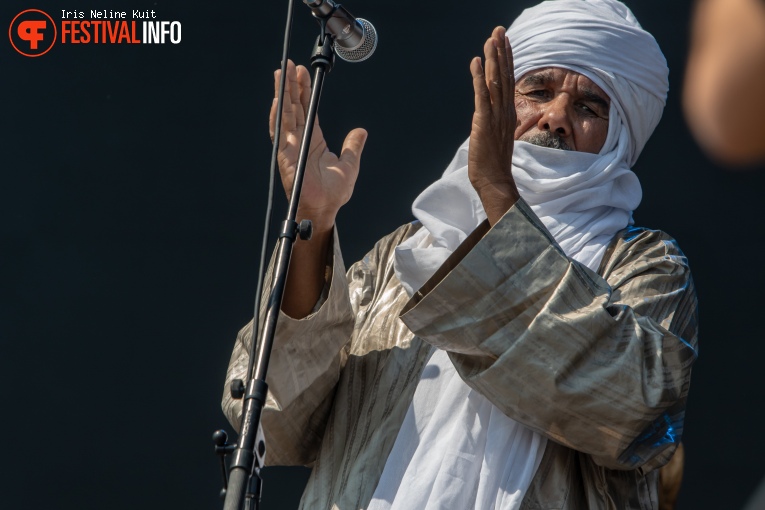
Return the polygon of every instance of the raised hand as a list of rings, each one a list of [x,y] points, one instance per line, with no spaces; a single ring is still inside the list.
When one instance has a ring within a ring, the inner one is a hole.
[[[368,133],[362,129],[354,129],[346,137],[339,158],[328,149],[317,119],[314,127],[296,220],[309,219],[313,222],[313,237],[309,240],[299,240],[294,244],[282,307],[286,314],[295,318],[302,318],[309,314],[316,303],[325,284],[325,270],[331,253],[333,225],[338,211],[351,197],[359,170],[360,158]],[[287,75],[278,153],[278,162],[282,183],[288,196],[291,194],[311,92],[311,80],[308,70],[289,61],[286,69]],[[274,139],[277,103],[275,98],[270,113],[270,135]],[[280,79],[280,70],[275,73],[275,97]]]
[[[325,141],[317,119],[314,129],[301,193],[298,220],[307,218],[313,220],[315,230],[330,230],[334,222],[337,212],[351,197],[359,170],[360,158],[368,133],[362,128],[353,129],[346,137],[339,157],[329,150]],[[279,141],[278,160],[282,183],[288,198],[292,190],[293,183],[311,90],[311,80],[308,70],[289,61],[287,68],[287,75],[282,118],[282,128]],[[277,103],[275,98],[271,108],[269,125],[272,141],[274,138]],[[280,70],[275,72],[275,92],[278,93]]]
[[[475,111],[471,128],[468,168],[469,177],[481,200],[491,225],[494,225],[520,197],[511,173],[516,115],[514,100],[515,84],[513,70],[512,52],[503,27],[496,27],[484,46],[485,66],[482,66],[480,57],[475,57],[470,64],[475,96]]]

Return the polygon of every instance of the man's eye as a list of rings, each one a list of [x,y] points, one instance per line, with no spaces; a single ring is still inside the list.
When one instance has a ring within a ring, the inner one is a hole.
[[[582,111],[586,114],[595,116],[597,113],[594,108],[592,108],[589,106],[585,104],[580,104],[579,106]]]
[[[548,95],[546,90],[532,90],[528,92],[527,91],[527,95],[531,95],[530,96],[543,98],[548,96],[546,95]]]

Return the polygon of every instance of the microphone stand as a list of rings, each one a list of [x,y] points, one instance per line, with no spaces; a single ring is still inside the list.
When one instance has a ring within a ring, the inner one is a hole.
[[[313,129],[325,76],[332,68],[335,58],[333,37],[327,32],[325,20],[321,20],[321,32],[314,47],[311,63],[314,75],[311,94],[286,221],[282,223],[276,250],[274,274],[261,336],[258,345],[257,364],[246,385],[240,380],[234,381],[231,390],[233,398],[243,398],[242,426],[236,448],[226,444],[225,434],[216,433],[216,451],[221,454],[233,451],[225,497],[224,510],[241,510],[244,502],[247,509],[258,509],[260,502],[261,480],[259,474],[260,468],[255,455],[256,437],[268,390],[266,378],[276,327],[285,287],[293,245],[298,234],[303,239],[310,239],[312,226],[310,220],[304,220],[297,224],[296,218]]]

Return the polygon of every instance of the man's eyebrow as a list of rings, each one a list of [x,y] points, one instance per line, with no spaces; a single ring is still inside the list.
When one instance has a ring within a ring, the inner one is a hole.
[[[552,71],[544,71],[527,75],[521,79],[521,85],[528,86],[544,86],[555,80]]]

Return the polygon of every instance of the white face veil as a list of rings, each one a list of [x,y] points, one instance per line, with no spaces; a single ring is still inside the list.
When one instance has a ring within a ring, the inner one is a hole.
[[[630,10],[617,0],[549,0],[524,11],[507,30],[513,53],[516,80],[531,71],[547,67],[565,68],[587,76],[609,95],[611,102],[607,139],[599,154],[563,151],[515,141],[512,172],[522,198],[528,203],[568,256],[596,271],[608,244],[616,233],[632,223],[632,212],[640,203],[642,192],[638,178],[631,169],[661,117],[668,89],[668,71],[665,59],[654,38],[642,28]],[[470,184],[467,173],[468,140],[460,148],[441,178],[422,192],[413,203],[412,212],[424,227],[396,249],[395,272],[410,295],[422,285],[454,250],[486,217],[480,200]]]

